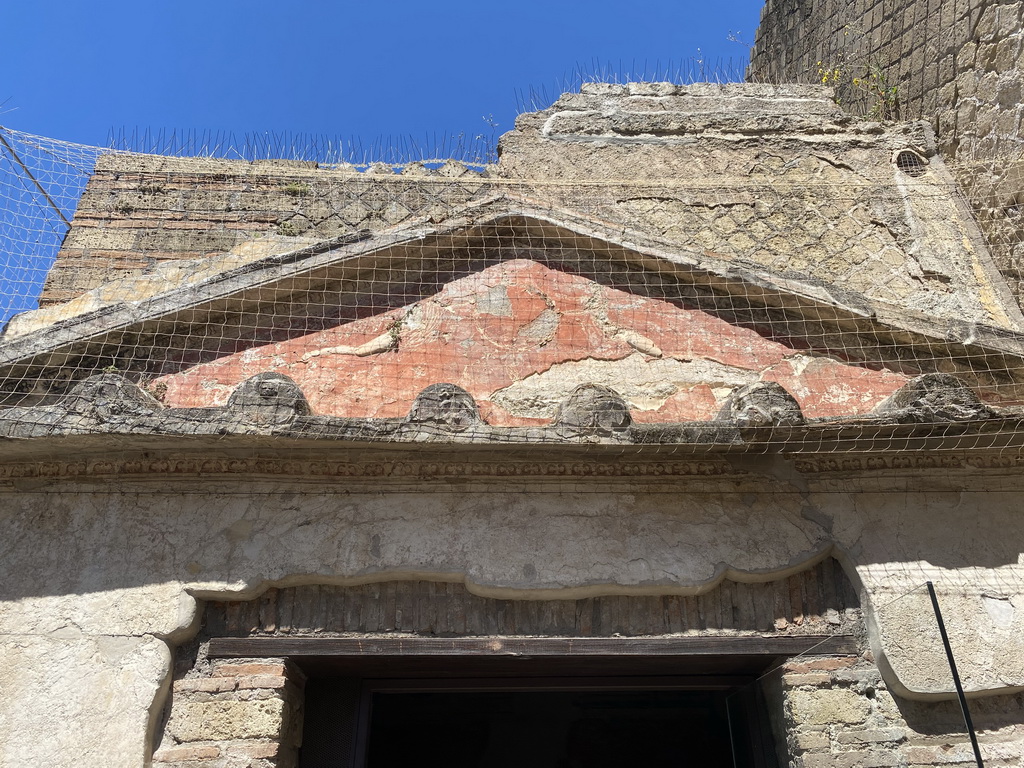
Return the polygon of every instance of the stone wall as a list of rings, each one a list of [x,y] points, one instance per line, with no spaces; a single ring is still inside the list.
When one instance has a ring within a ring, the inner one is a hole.
[[[256,659],[249,661],[217,661],[187,671],[187,675],[173,682],[173,706],[168,707],[161,740],[152,761],[160,768],[294,768],[297,764],[298,748],[301,744],[304,674],[295,666],[281,659]]]
[[[1024,81],[1024,2],[1013,0],[768,0],[763,10],[748,74],[753,81],[786,82],[823,82],[834,85],[843,107],[872,118],[899,116],[904,119],[926,118],[935,128],[940,149],[952,164],[992,245],[997,264],[1020,302],[1024,275],[1022,154],[1024,147],[1022,88]],[[874,85],[896,89],[894,111],[874,90]]]
[[[397,176],[390,166],[373,167],[364,175],[348,167],[321,169],[311,162],[267,161],[253,163],[205,158],[177,158],[131,155],[108,155],[100,157],[76,210],[74,220],[46,282],[39,304],[45,306],[64,301],[112,280],[153,270],[158,264],[224,254],[244,245],[236,257],[244,259],[271,252],[283,237],[291,248],[362,229],[382,229],[416,217],[442,215],[453,207],[475,199],[488,190],[480,184],[458,185],[456,179],[479,180],[480,174],[455,161],[429,173],[454,182],[437,187],[437,195],[419,187],[410,190],[409,181],[429,172],[419,164],[407,165]],[[387,175],[395,179],[390,185],[380,177]]]
[[[292,439],[272,415],[275,438],[255,427],[276,405],[234,434],[210,410],[191,415],[209,434],[117,431],[96,413],[140,423],[156,410],[124,408],[105,378],[81,415],[53,410],[45,417],[97,425],[77,434],[42,433],[5,442],[0,484],[0,766],[138,767],[151,759],[182,766],[288,765],[296,743],[300,678],[278,659],[172,668],[172,651],[196,638],[203,601],[253,601],[259,626],[284,626],[282,594],[326,595],[362,590],[365,605],[380,608],[368,585],[392,582],[456,585],[466,602],[510,600],[525,616],[539,603],[579,601],[568,610],[524,622],[575,620],[580,602],[602,614],[601,631],[641,625],[623,606],[644,605],[647,633],[657,618],[671,631],[774,636],[855,620],[851,601],[811,609],[804,578],[834,555],[860,594],[872,655],[838,659],[831,669],[796,660],[779,681],[774,706],[803,766],[888,766],[896,744],[898,765],[955,765],[964,755],[960,729],[947,714],[952,690],[923,581],[937,583],[966,687],[992,710],[979,721],[993,762],[1021,754],[1024,627],[1020,464],[1010,450],[970,457],[930,450],[877,453],[710,453],[685,446],[567,443],[563,445],[395,443]],[[864,316],[903,307],[937,318],[1021,327],[1020,313],[1002,303],[971,219],[962,212],[925,125],[905,124],[890,130],[844,116],[817,87],[615,86],[597,84],[521,121],[503,143],[506,178],[444,177],[444,196],[403,176],[327,169],[322,192],[317,168],[206,164],[201,180],[152,158],[139,167],[102,165],[50,281],[53,301],[116,277],[158,276],[121,285],[76,312],[118,311],[204,269],[207,277],[267,255],[272,273],[313,240],[448,216],[460,222],[458,206],[496,193],[549,211],[495,248],[565,247],[577,263],[595,228],[555,230],[555,208],[644,234],[709,270],[780,274],[799,289],[858,293]],[[241,329],[278,328],[281,318],[328,322],[321,309],[362,294],[347,284],[313,296],[306,281],[282,304],[274,293],[225,313]],[[191,304],[173,305],[173,333],[212,345],[230,331]],[[368,252],[360,263],[375,281],[368,296],[402,296],[408,272],[388,271]],[[36,333],[73,333],[72,313],[37,318],[20,339],[40,355]],[[116,363],[162,355],[168,336],[118,344]],[[908,150],[930,169],[913,178],[893,161]],[[427,261],[413,290],[436,285],[444,273]],[[679,168],[694,172],[695,186],[665,190]],[[394,631],[381,608],[379,622],[356,631]],[[240,609],[223,620],[241,628],[252,616]],[[179,264],[177,277],[146,260]],[[382,307],[367,300],[356,308],[378,314]],[[274,321],[259,327],[248,312]]]
[[[954,702],[928,703],[907,701],[893,694],[879,675],[870,655],[790,659],[766,683],[769,701],[782,707],[786,735],[783,740],[792,767],[801,768],[920,768],[939,766],[946,768],[974,768],[976,764],[963,718]],[[1021,721],[1023,697],[1017,696],[988,700],[973,700],[971,706],[985,764],[989,768],[1009,768],[1019,765],[1024,749],[1024,726]]]
[[[965,682],[981,709],[991,706],[992,741],[1020,739],[1024,611],[1020,606],[1021,487],[1002,470],[972,467],[896,470],[871,456],[859,470],[849,461],[821,473],[779,457],[732,457],[721,465],[662,458],[649,472],[618,457],[619,475],[578,454],[557,478],[526,477],[509,467],[491,477],[449,478],[429,475],[427,466],[405,477],[371,467],[330,480],[274,474],[273,462],[240,465],[235,478],[204,463],[199,473],[182,472],[173,457],[146,480],[121,475],[114,481],[9,476],[0,487],[0,766],[140,766],[148,756],[172,682],[170,646],[186,643],[198,632],[197,600],[253,600],[274,587],[329,585],[331,589],[375,582],[417,580],[463,583],[478,596],[522,600],[577,600],[600,596],[709,597],[724,576],[744,582],[743,595],[770,589],[765,582],[792,578],[834,551],[861,592],[861,603],[883,630],[872,633],[871,648],[889,689],[906,699],[950,696],[948,670],[942,651],[917,640],[936,629],[926,597],[892,601],[931,578],[937,586]],[[958,730],[923,711],[914,729],[940,745]],[[279,470],[310,471],[292,451]],[[427,463],[444,467],[433,446]],[[191,442],[191,452],[203,459],[204,447]]]
[[[470,594],[462,584],[401,581],[347,587],[316,585],[271,589],[252,601],[213,601],[206,605],[200,635],[179,650],[169,717],[155,762],[194,759],[186,768],[232,768],[231,758],[243,755],[280,760],[250,763],[258,768],[289,765],[290,747],[301,734],[302,713],[296,697],[304,680],[302,672],[278,659],[206,660],[210,637],[362,637],[372,641],[381,637],[596,636],[737,635],[755,630],[773,636],[862,631],[855,596],[837,561],[830,559],[786,579],[758,584],[727,582],[700,596],[610,596],[572,600],[495,600]],[[966,728],[955,701],[914,702],[893,693],[880,674],[871,651],[839,655],[807,655],[787,660],[737,696],[749,695],[767,710],[782,763],[797,768],[966,768],[975,764]],[[971,700],[986,766],[993,768],[1016,766],[1024,748],[1024,695]]]
[[[954,702],[925,703],[908,701],[891,694],[868,653],[837,656],[810,656],[788,660],[760,682],[770,717],[777,726],[776,746],[784,763],[800,768],[898,768],[911,767],[974,768],[974,757],[962,717]],[[153,757],[154,768],[293,768],[302,739],[304,674],[294,664],[275,658],[204,661],[184,671],[174,683],[172,704],[168,705],[162,739]],[[1024,751],[1024,726],[1020,722],[1024,696],[972,701],[984,762],[990,768],[1012,768]],[[537,607],[542,612],[548,604],[540,602]]]
[[[69,303],[14,317],[4,332],[5,339],[116,303],[137,302],[173,287],[336,238],[452,221],[489,201],[506,200],[645,236],[672,250],[696,253],[730,268],[764,271],[813,287],[825,283],[866,299],[939,317],[1012,328],[1024,325],[963,202],[949,194],[952,181],[925,126],[909,123],[884,127],[854,120],[837,108],[821,86],[594,84],[564,96],[546,110],[519,116],[514,130],[501,138],[501,162],[478,173],[454,163],[435,170],[416,165],[357,173],[350,169],[205,159],[120,155],[101,157],[46,284],[41,304]],[[893,162],[901,152],[910,152],[923,166],[913,178]],[[300,314],[301,307],[277,308],[276,316]]]

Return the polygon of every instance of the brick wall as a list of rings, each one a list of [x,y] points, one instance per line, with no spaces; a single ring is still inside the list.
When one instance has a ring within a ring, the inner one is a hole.
[[[325,239],[364,229],[382,229],[416,217],[440,215],[487,192],[477,173],[454,161],[430,172],[420,164],[409,164],[397,175],[389,165],[361,174],[351,169],[319,169],[315,163],[276,160],[251,163],[207,158],[177,158],[137,155],[108,155],[100,157],[76,210],[74,220],[44,285],[40,307],[66,301],[112,280],[144,273],[162,262],[201,258],[230,251],[243,243],[267,236]],[[409,183],[411,177],[429,174],[455,180],[466,177],[466,187],[455,183],[438,187],[438,195]]]
[[[991,243],[997,264],[1020,302],[1024,292],[1024,145],[1022,89],[1024,85],[1024,2],[1014,0],[766,0],[748,74],[752,80],[819,83],[828,72],[840,69],[836,90],[842,105],[863,116],[879,116],[878,98],[869,93],[870,87],[854,86],[853,77],[897,88],[898,116],[903,119],[927,119],[935,128],[940,147],[953,167]]]
[[[250,661],[215,662],[174,683],[172,701],[159,746],[152,761],[160,768],[295,768],[301,739],[304,674],[293,665],[281,659],[259,659]]]

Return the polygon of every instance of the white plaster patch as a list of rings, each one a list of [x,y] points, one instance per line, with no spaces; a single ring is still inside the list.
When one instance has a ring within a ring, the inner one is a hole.
[[[553,418],[559,403],[578,385],[587,383],[607,386],[619,393],[627,402],[631,409],[648,411],[660,409],[669,398],[681,391],[699,384],[708,385],[720,403],[734,388],[757,381],[757,373],[708,360],[681,361],[673,358],[653,359],[638,353],[619,360],[600,360],[588,359],[557,364],[542,373],[534,374],[492,394],[489,399],[513,415],[536,418]]]
[[[512,305],[508,295],[507,288],[503,285],[499,285],[491,288],[476,299],[476,307],[479,313],[501,317],[511,317],[513,313],[512,309]]]
[[[999,628],[1010,628],[1013,623],[1015,611],[1014,607],[1008,598],[986,595],[982,595],[982,601],[985,608],[994,625]]]

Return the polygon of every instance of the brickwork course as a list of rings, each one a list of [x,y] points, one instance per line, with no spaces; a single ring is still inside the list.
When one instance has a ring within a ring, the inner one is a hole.
[[[154,767],[163,768],[295,768],[302,739],[302,721],[304,674],[286,660],[261,658],[249,661],[220,662],[207,665],[202,674],[196,673],[173,683],[173,706],[166,711],[161,742],[153,756]]]

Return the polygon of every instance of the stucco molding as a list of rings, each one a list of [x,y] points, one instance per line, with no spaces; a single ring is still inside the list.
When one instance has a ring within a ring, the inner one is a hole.
[[[0,465],[0,481],[27,478],[58,478],[157,475],[222,475],[310,477],[399,478],[607,477],[659,477],[743,475],[748,474],[725,461],[684,461],[604,462],[592,460],[554,461],[383,461],[357,462],[299,459],[190,457],[186,458],[124,459],[29,462]]]

